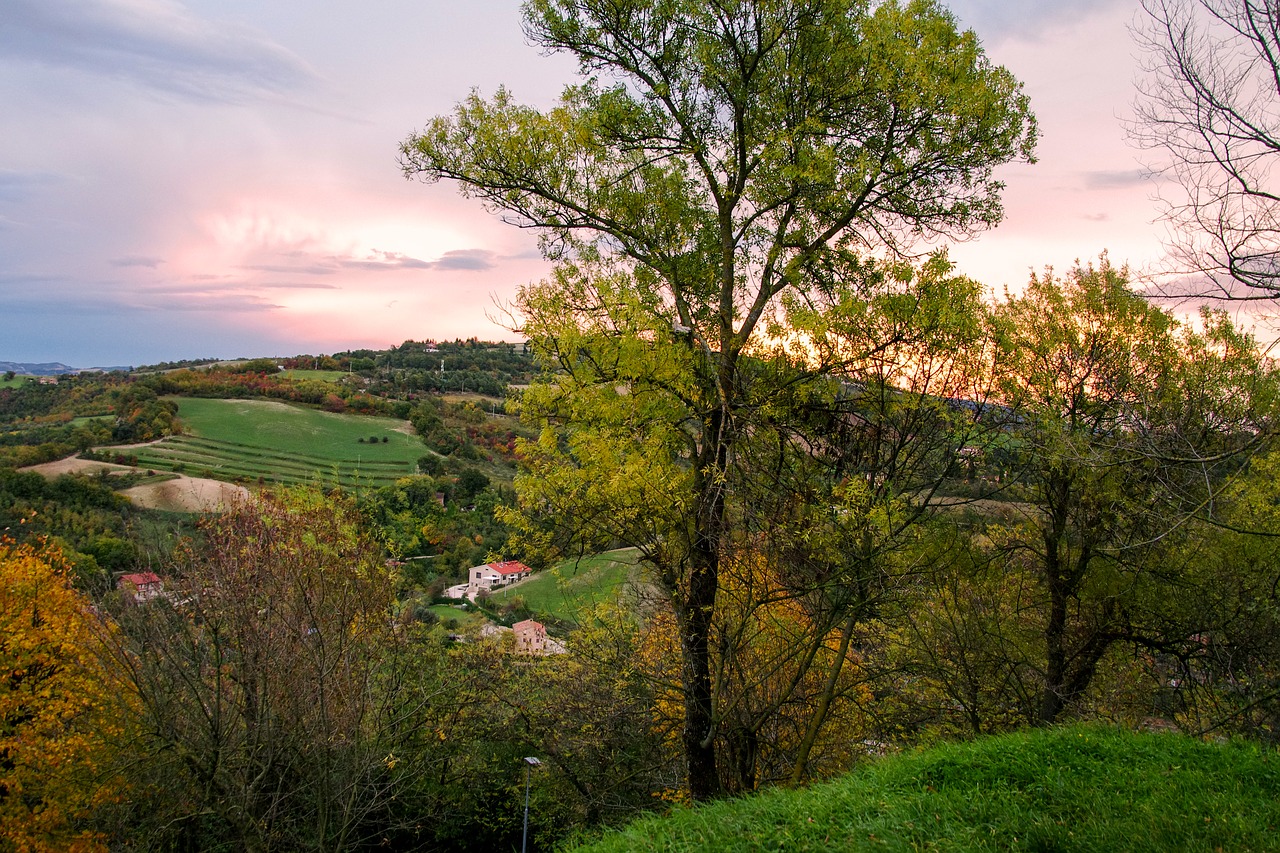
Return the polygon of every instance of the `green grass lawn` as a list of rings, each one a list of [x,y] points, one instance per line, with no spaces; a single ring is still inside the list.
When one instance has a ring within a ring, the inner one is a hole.
[[[774,790],[746,798],[678,811],[668,817],[643,819],[592,844],[574,848],[579,853],[617,851],[976,851],[1151,851],[1272,851],[1280,849],[1280,754],[1251,744],[1205,742],[1174,734],[1136,734],[1095,727],[1073,727],[985,738],[884,759],[830,783],[801,790]]]
[[[583,609],[619,594],[627,581],[636,578],[638,554],[632,549],[625,549],[569,561],[534,575],[529,579],[511,588],[495,592],[490,601],[500,604],[516,596],[524,599],[528,608],[536,614],[551,616],[568,623],[576,623]]]
[[[442,625],[448,625],[452,619],[457,622],[457,628],[461,630],[470,627],[478,628],[487,621],[486,617],[480,613],[466,611],[449,605],[439,604],[430,606],[426,609],[437,617]]]
[[[417,437],[405,432],[406,422],[397,419],[331,413],[274,401],[179,398],[179,416],[187,433],[137,450],[139,466],[228,480],[257,480],[288,483],[317,482],[350,486],[384,484],[415,473],[416,461],[427,452]]]

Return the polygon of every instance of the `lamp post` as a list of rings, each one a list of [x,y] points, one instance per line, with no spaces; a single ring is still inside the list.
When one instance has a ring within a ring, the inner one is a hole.
[[[522,758],[526,765],[526,793],[524,809],[522,844],[521,849],[522,853],[527,853],[527,845],[529,814],[529,801],[531,778],[531,772],[533,768],[541,765],[540,759],[533,757],[527,757]]]

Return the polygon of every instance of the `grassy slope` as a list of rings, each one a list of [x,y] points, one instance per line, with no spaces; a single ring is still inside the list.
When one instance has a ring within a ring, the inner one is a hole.
[[[1089,726],[985,738],[886,759],[834,782],[798,791],[778,790],[741,800],[679,811],[669,817],[646,819],[577,851],[907,851],[1272,851],[1280,848],[1280,755],[1245,743],[1209,744],[1179,735],[1134,734]]]
[[[406,423],[395,419],[330,413],[272,401],[181,398],[179,414],[189,433],[137,451],[141,466],[170,469],[179,462],[191,473],[207,472],[222,478],[246,477],[293,483],[332,479],[343,484],[388,482],[414,473],[416,460],[427,452],[417,437],[405,433]]]
[[[529,579],[511,588],[493,593],[491,600],[499,604],[513,597],[522,597],[530,610],[537,614],[549,615],[566,622],[576,623],[582,609],[612,597],[627,580],[633,576],[636,565],[636,553],[632,550],[623,550],[567,561],[551,569],[537,573]]]

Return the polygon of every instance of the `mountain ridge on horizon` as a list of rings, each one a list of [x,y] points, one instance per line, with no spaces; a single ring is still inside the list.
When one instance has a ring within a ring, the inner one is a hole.
[[[0,361],[0,373],[12,370],[15,374],[37,376],[49,376],[73,374],[84,372],[97,372],[128,371],[132,370],[132,366],[88,367],[72,367],[59,362],[25,363],[18,362]]]

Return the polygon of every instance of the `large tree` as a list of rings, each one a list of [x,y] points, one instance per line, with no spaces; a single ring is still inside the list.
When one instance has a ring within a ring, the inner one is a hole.
[[[557,387],[531,397],[531,412],[580,426],[562,463],[598,472],[596,517],[607,520],[618,541],[643,546],[671,600],[680,641],[685,720],[683,738],[690,794],[698,800],[719,792],[712,644],[722,571],[740,541],[741,510],[762,494],[781,494],[757,489],[738,457],[764,431],[786,443],[798,439],[789,424],[835,392],[802,391],[801,349],[781,346],[792,339],[784,302],[857,315],[857,283],[896,281],[857,260],[868,249],[900,251],[919,238],[970,234],[1001,219],[996,165],[1031,155],[1036,129],[1020,86],[1006,70],[989,64],[976,38],[932,2],[872,3],[855,0],[533,0],[524,6],[526,32],[535,45],[577,57],[583,78],[548,112],[522,106],[503,88],[488,100],[476,93],[402,144],[402,163],[407,175],[450,180],[516,225],[538,229],[557,273],[521,297],[526,332],[547,362],[565,370]],[[547,435],[542,446],[554,456],[557,439]],[[787,471],[785,449],[773,457]]]
[[[1172,600],[1198,587],[1185,543],[1193,522],[1214,520],[1221,492],[1270,433],[1276,387],[1251,338],[1237,331],[1223,312],[1205,312],[1197,329],[1180,323],[1127,288],[1128,273],[1103,259],[1099,264],[1072,268],[1065,277],[1035,275],[1024,292],[995,307],[995,324],[1002,351],[996,372],[1002,397],[1017,415],[1011,436],[1020,465],[1017,489],[1022,517],[990,533],[1006,577],[1017,575],[1033,580],[1030,611],[1036,613],[1042,644],[1033,664],[1039,684],[1039,701],[1031,719],[1049,725],[1086,693],[1109,650],[1122,643],[1158,650],[1175,648],[1187,640],[1167,624]]]
[[[155,831],[159,844],[203,847],[223,842],[245,850],[300,848],[320,850],[352,849],[402,829],[398,807],[416,778],[414,738],[426,719],[429,690],[410,677],[415,663],[393,621],[394,581],[384,564],[382,551],[349,501],[310,490],[258,495],[204,521],[201,540],[181,554],[165,598],[121,609],[113,659],[123,692],[137,696],[151,797],[136,822]]]
[[[1280,188],[1275,171],[1280,160],[1280,7],[1272,0],[1143,0],[1146,17],[1134,31],[1146,54],[1146,77],[1139,83],[1140,93],[1132,135],[1138,144],[1160,154],[1153,168],[1172,179],[1163,195],[1165,217],[1173,229],[1171,252],[1174,271],[1192,276],[1177,292],[1240,299],[1274,299],[1280,292]]]

